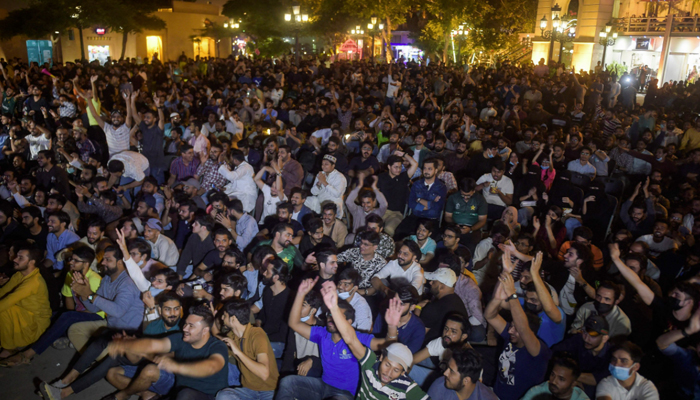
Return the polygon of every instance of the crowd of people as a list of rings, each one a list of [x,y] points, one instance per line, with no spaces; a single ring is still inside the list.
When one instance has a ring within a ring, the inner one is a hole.
[[[105,399],[279,399],[628,399],[700,399],[700,243],[700,132],[697,125],[700,83],[650,81],[645,97],[639,100],[630,75],[612,76],[601,70],[579,73],[544,64],[459,67],[401,61],[386,64],[305,59],[298,65],[287,59],[189,59],[183,55],[178,61],[143,63],[132,60],[37,65],[1,60],[0,170],[0,366],[14,369],[41,362],[45,350],[75,348],[76,357],[62,376],[44,377],[38,388],[45,400],[67,399],[105,378],[115,389]]]

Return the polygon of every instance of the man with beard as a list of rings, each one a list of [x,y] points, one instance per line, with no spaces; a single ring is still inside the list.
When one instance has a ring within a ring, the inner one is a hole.
[[[539,330],[540,320],[536,315],[525,311],[519,303],[513,279],[510,273],[504,271],[499,277],[499,282],[494,290],[494,297],[489,303],[484,313],[486,320],[506,342],[499,358],[498,372],[494,391],[499,398],[508,399],[520,398],[528,389],[544,380],[547,368],[547,363],[551,355],[551,349],[534,333]],[[508,323],[499,313],[503,302],[508,302],[511,310],[512,322]]]
[[[446,317],[441,335],[429,341],[420,351],[416,352],[413,358],[414,366],[409,375],[416,383],[422,387],[429,387],[433,380],[437,378],[439,364],[449,358],[453,350],[471,348],[471,346],[468,342],[471,326],[469,322],[462,315],[453,313]]]
[[[108,224],[117,220],[123,215],[123,209],[116,205],[117,197],[115,193],[111,191],[106,191],[103,193],[96,192],[97,196],[92,195],[86,186],[76,186],[75,190],[78,200],[77,205],[78,209],[81,213],[94,214],[101,220]]]
[[[306,274],[305,279],[316,279],[316,283],[313,290],[319,292],[320,292],[321,285],[327,281],[334,281],[338,267],[337,255],[335,253],[335,249],[328,248],[317,252],[313,252],[308,255],[305,261],[306,265],[316,264],[317,268]]]
[[[227,183],[226,178],[217,171],[223,162],[221,155],[223,152],[223,146],[216,141],[211,143],[211,145],[207,159],[198,166],[194,180],[202,179],[201,188],[197,193],[201,195],[212,189],[222,190]]]
[[[372,142],[366,141],[361,143],[360,153],[360,157],[356,157],[351,160],[348,167],[348,176],[353,177],[362,175],[366,176],[370,176],[379,171],[380,167],[377,158],[373,154],[374,146]]]
[[[238,249],[242,251],[248,246],[259,230],[258,224],[252,216],[244,212],[242,202],[238,199],[234,198],[227,203],[228,215],[221,213],[217,213],[216,218],[216,222],[224,226],[232,235]]]
[[[398,326],[398,336],[397,341],[405,345],[415,354],[422,348],[425,336],[425,327],[421,320],[414,313],[415,308],[420,298],[417,290],[411,284],[403,284],[396,288],[396,295],[400,301],[401,313]],[[375,319],[372,333],[377,337],[382,337],[386,336],[388,327],[385,319],[385,315],[380,312]]]
[[[151,388],[157,393],[167,394],[175,386],[178,399],[213,399],[218,391],[228,386],[228,352],[224,343],[211,334],[214,316],[206,305],[192,307],[180,333],[175,333],[160,339],[147,338],[132,340],[123,339],[114,341],[107,346],[111,356],[128,356],[150,354],[156,354],[157,364],[148,364],[133,381],[130,387],[142,391]],[[120,398],[126,399],[130,396],[123,392]],[[130,390],[137,394],[138,390]]]
[[[635,202],[642,186],[642,182],[638,183],[631,197],[623,203],[620,209],[620,217],[626,228],[631,232],[634,237],[638,237],[652,232],[656,217],[656,213],[653,200],[649,195],[647,190],[649,183],[648,177],[643,187],[644,197],[643,203]]]
[[[450,172],[451,172],[457,176],[461,175],[465,175],[465,169],[469,163],[469,158],[467,154],[468,145],[466,140],[462,138],[457,144],[454,153],[450,153],[445,155],[445,169]],[[436,148],[437,146],[437,138],[436,140]]]
[[[101,355],[115,334],[124,332],[131,333],[139,329],[143,320],[144,304],[140,297],[140,292],[126,270],[121,250],[114,245],[105,249],[102,265],[105,275],[97,291],[93,292],[88,281],[75,276],[71,288],[88,311],[96,313],[102,310],[106,315],[106,321],[91,321],[76,323],[69,328],[68,335],[75,347],[81,349],[98,329],[108,327],[89,343],[76,363],[65,377],[51,384],[43,381],[40,385],[40,390],[45,399],[60,400],[74,393],[79,393],[103,378],[107,371],[99,368],[93,368],[86,374],[81,376]],[[79,339],[83,343],[76,343]]]
[[[360,375],[358,361],[348,344],[349,339],[375,351],[390,341],[394,341],[398,335],[397,328],[397,321],[400,317],[399,300],[392,300],[393,311],[387,310],[389,326],[386,339],[375,338],[369,334],[352,332],[352,336],[341,335],[335,322],[342,318],[349,329],[355,317],[354,309],[346,301],[337,299],[337,289],[331,281],[324,282],[324,289],[331,295],[335,294],[331,310],[326,315],[327,323],[326,327],[310,326],[301,321],[303,304],[306,296],[315,286],[319,280],[318,276],[314,279],[305,279],[299,286],[288,320],[289,327],[304,338],[318,344],[324,373],[321,378],[293,375],[281,379],[276,400],[291,400],[295,398],[323,399],[331,397],[341,400],[353,400],[357,391]]]
[[[492,390],[481,382],[481,376],[483,368],[482,357],[476,350],[469,348],[455,349],[447,364],[443,376],[438,379],[433,383],[428,391],[428,395],[433,399],[454,400],[498,400],[498,397],[494,394]]]
[[[446,137],[442,134],[436,134],[433,144],[433,149],[432,151],[434,155],[441,156],[445,157],[446,159],[450,158],[448,157],[452,152],[444,147],[447,141]]]
[[[68,174],[61,168],[55,164],[55,154],[50,150],[41,150],[37,156],[37,162],[39,166],[39,169],[36,174],[36,179],[37,185],[46,188],[50,188],[67,197],[70,190]]]
[[[88,189],[93,189],[93,181],[97,174],[97,170],[94,166],[90,165],[85,165],[81,171],[79,175],[74,175],[74,179],[73,183],[76,185],[80,185],[84,186]]]
[[[28,231],[25,226],[14,218],[14,209],[11,203],[4,200],[0,200],[0,243],[9,243],[13,241],[23,240],[29,238]]]
[[[385,225],[385,230],[387,234],[393,236],[396,228],[402,220],[406,204],[410,195],[409,186],[411,178],[419,166],[413,157],[402,152],[400,152],[388,158],[386,163],[388,171],[378,176],[378,188],[384,194],[388,204],[384,217]],[[402,171],[404,161],[408,162],[410,166],[406,171]]]
[[[389,143],[383,145],[380,149],[378,153],[377,158],[380,163],[387,163],[390,156],[394,155],[398,151],[402,151],[399,144],[400,136],[398,132],[395,131],[390,133],[389,138]]]
[[[295,266],[301,268],[303,264],[303,260],[299,251],[292,243],[292,239],[294,238],[294,231],[291,224],[284,222],[280,222],[270,232],[272,239],[259,242],[258,246],[266,245],[270,245],[278,256],[287,264],[290,272],[290,274]],[[250,254],[252,257],[252,251]]]
[[[553,352],[558,353],[558,352],[567,353],[578,361],[582,373],[577,380],[577,384],[581,387],[590,398],[595,398],[596,384],[609,375],[608,367],[610,358],[609,327],[605,318],[598,315],[591,315],[585,322],[583,329],[580,333],[569,338],[559,343],[552,348]]]
[[[520,400],[534,400],[542,398],[547,395],[549,399],[565,400],[588,400],[589,398],[582,389],[576,386],[581,373],[578,363],[575,359],[566,356],[562,356],[554,359],[552,363],[552,369],[549,380],[531,388]]]
[[[144,237],[152,249],[152,253],[153,259],[157,260],[168,266],[176,265],[179,258],[179,251],[172,239],[162,234],[162,225],[160,220],[150,217],[144,226]]]
[[[47,242],[48,230],[44,225],[41,210],[35,206],[29,206],[22,209],[21,218],[22,223],[28,231],[27,238],[33,241],[36,246],[42,249],[46,249]]]
[[[57,211],[52,213],[48,214],[47,221],[47,225],[49,234],[47,238],[46,257],[43,264],[48,268],[53,268],[54,272],[62,271],[63,267],[63,261],[58,260],[59,252],[65,249],[73,243],[81,239],[79,236],[66,228],[70,225],[70,218],[66,212],[62,211]]]
[[[130,151],[124,151],[111,157],[107,165],[110,176],[109,182],[110,186],[118,185],[116,191],[120,193],[125,193],[127,200],[131,201],[135,195],[137,195],[140,190],[145,177],[149,175],[150,167],[150,160],[138,152]]]
[[[231,233],[225,229],[221,228],[217,228],[213,233],[215,249],[206,254],[204,258],[198,266],[198,269],[207,270],[220,267],[222,264],[225,253],[227,252],[233,243],[233,239]]]
[[[290,201],[294,207],[292,214],[292,219],[293,219],[305,226],[305,216],[313,211],[304,204],[307,196],[307,192],[300,187],[293,187],[290,192],[291,194],[289,195]]]
[[[605,318],[609,326],[609,333],[610,337],[627,336],[631,333],[631,325],[630,320],[625,313],[618,305],[622,299],[622,293],[620,287],[616,284],[610,281],[601,282],[596,291],[595,301],[583,304],[578,310],[574,321],[571,326],[571,333],[576,333],[583,327],[584,323],[590,315],[599,315]]]
[[[45,281],[41,275],[39,264],[43,256],[42,251],[36,247],[24,245],[18,248],[15,259],[13,260],[15,273],[9,278],[4,276],[0,277],[0,308],[0,343],[3,349],[0,353],[0,357],[9,357],[15,349],[27,346],[37,340],[50,325],[51,311],[47,286]]]
[[[439,268],[431,273],[425,273],[425,279],[430,283],[430,292],[432,296],[432,301],[424,300],[417,305],[415,314],[420,316],[426,328],[426,337],[424,342],[426,344],[436,338],[440,337],[440,330],[444,325],[448,315],[455,313],[467,318],[469,317],[463,302],[458,295],[454,293],[454,286],[457,280],[455,272],[449,268]]]
[[[377,187],[378,179],[377,175],[372,175],[373,181],[369,190],[363,187],[367,175],[362,171],[358,176],[358,183],[354,190],[350,192],[345,202],[347,208],[347,212],[352,215],[353,225],[351,233],[346,236],[345,243],[350,244],[354,241],[355,235],[360,229],[366,225],[366,219],[370,214],[374,214],[380,217],[384,216],[387,208],[387,201],[384,195]],[[359,206],[356,202],[359,194],[360,199]]]
[[[68,311],[63,312],[52,326],[29,348],[3,361],[0,366],[9,367],[20,365],[29,364],[35,355],[41,354],[52,345],[64,348],[68,346],[68,341],[64,337],[72,324],[85,321],[101,321],[105,316],[103,312],[94,313],[87,310],[77,295],[72,291],[71,286],[74,279],[88,281],[91,289],[98,290],[102,277],[90,269],[90,265],[95,257],[95,252],[86,246],[81,246],[74,250],[69,264],[70,269],[66,276],[64,285],[61,291]]]
[[[294,233],[294,236],[292,240],[292,244],[299,245],[304,236],[304,230],[302,224],[292,218],[294,207],[291,202],[283,201],[285,202],[278,203],[276,207],[276,215],[271,215],[265,218],[264,223],[264,228],[259,232],[258,236],[267,236],[268,233],[273,230],[276,225],[280,223],[287,223],[291,225]]]
[[[377,292],[382,292],[389,296],[391,291],[388,286],[402,282],[408,283],[415,287],[419,295],[422,295],[424,284],[423,271],[419,262],[422,256],[421,250],[417,243],[411,240],[404,240],[399,250],[396,259],[390,261],[378,272],[371,278],[372,287],[366,290],[367,295],[372,295]]]
[[[323,249],[329,249],[336,250],[335,242],[328,236],[324,234],[323,227],[323,221],[319,218],[312,217],[307,219],[305,229],[306,229],[306,233],[299,243],[299,250],[303,257],[307,257],[314,252]]]
[[[170,176],[167,185],[171,187],[177,181],[181,181],[189,177],[195,176],[200,163],[200,159],[196,158],[193,147],[188,144],[183,144],[180,148],[180,157],[178,157],[171,163],[170,170]]]
[[[209,252],[215,249],[211,232],[215,222],[208,216],[199,216],[194,219],[192,226],[192,233],[188,238],[177,264],[177,272],[183,278],[188,278],[192,273],[194,266],[198,266]]]
[[[664,219],[657,219],[655,222],[652,234],[645,235],[638,237],[636,241],[643,242],[647,244],[649,248],[649,254],[655,258],[660,256],[666,252],[672,252],[678,250],[680,244],[675,240],[667,235],[671,232],[669,232],[669,222]]]
[[[277,161],[272,160],[270,164],[277,174],[281,174],[283,181],[286,182],[284,190],[285,194],[288,198],[291,197],[293,188],[301,187],[303,182],[304,174],[303,168],[299,162],[291,158],[291,148],[286,145],[279,146]]]
[[[96,110],[92,99],[93,95],[89,93],[85,93],[78,91],[79,95],[86,99],[89,108],[90,114],[105,133],[110,158],[114,155],[130,148],[130,131],[132,124],[132,112],[135,107],[127,107],[127,114],[125,119],[121,111],[115,109],[111,113],[111,124],[104,121]],[[131,94],[131,102],[135,101],[139,93],[137,91]],[[125,91],[124,97],[127,102],[129,101],[129,92]],[[90,80],[98,78],[94,75]]]
[[[128,399],[131,395],[141,393],[146,397],[151,394],[165,395],[164,388],[154,383],[146,387],[142,379],[133,379],[136,375],[140,364],[143,359],[140,355],[127,355],[123,356],[111,357],[103,363],[98,365],[98,368],[110,367],[105,378],[120,391],[114,394],[114,399]],[[181,299],[172,292],[168,291],[159,296],[157,308],[160,318],[148,324],[142,333],[146,337],[159,337],[180,331],[180,318],[182,311]],[[120,337],[125,340],[129,337]]]
[[[109,238],[105,236],[106,226],[105,220],[95,219],[88,224],[87,233],[85,237],[82,238],[77,242],[70,246],[72,247],[84,245],[95,251],[96,256],[90,266],[90,269],[95,272],[99,272],[98,268],[98,264],[101,264],[102,260],[102,256],[104,249],[113,244]]]
[[[279,258],[275,258],[263,264],[262,278],[261,282],[265,285],[262,295],[262,307],[256,318],[259,323],[267,335],[271,344],[275,359],[281,359],[284,351],[289,328],[284,317],[287,311],[287,306],[290,290],[287,286],[287,282],[291,277],[286,262]]]
[[[395,240],[403,239],[417,229],[418,221],[422,218],[426,218],[436,220],[441,217],[441,213],[447,200],[447,189],[445,184],[437,178],[437,172],[438,162],[434,159],[429,159],[424,162],[421,179],[412,185],[408,201],[408,208],[412,211],[411,215],[406,216],[396,228],[394,236]]]

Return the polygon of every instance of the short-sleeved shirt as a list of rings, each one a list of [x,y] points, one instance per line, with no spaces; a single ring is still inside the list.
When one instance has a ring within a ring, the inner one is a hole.
[[[347,345],[342,339],[335,344],[332,339],[332,334],[327,331],[325,327],[315,326],[311,328],[310,340],[319,345],[320,352],[323,368],[322,380],[326,383],[336,388],[350,392],[354,396],[357,390],[359,379],[359,366],[358,362]],[[358,340],[366,347],[370,347],[373,335],[361,333],[356,333]]]
[[[551,346],[562,341],[566,331],[566,320],[564,311],[559,307],[557,307],[561,313],[562,319],[559,323],[555,323],[546,313],[544,310],[537,314],[541,321],[537,336],[545,342],[549,346]],[[524,308],[525,299],[523,298],[518,299]]]
[[[623,387],[615,377],[609,376],[601,381],[597,387],[596,394],[596,398],[607,396],[615,400],[625,400],[629,399],[640,400],[659,400],[659,394],[654,384],[649,380],[638,373],[632,386],[629,390]]]
[[[222,263],[222,258],[220,257],[218,249],[214,249],[207,253],[201,263],[207,266],[207,268],[215,267],[219,267]]]
[[[445,377],[440,377],[431,385],[427,395],[432,399],[439,400],[459,400],[459,398],[455,391],[445,387]],[[477,382],[475,389],[470,396],[466,400],[498,400],[498,398],[492,390],[481,382]]]
[[[73,272],[69,271],[66,276],[61,292],[64,297],[73,297],[75,304],[75,311],[85,311],[86,309],[79,297],[75,295],[70,287],[73,281]],[[102,277],[97,273],[90,269],[88,271],[85,276],[89,284],[90,288],[95,293],[99,287],[101,283]],[[102,311],[96,313],[104,318],[106,314]]]
[[[385,195],[388,206],[386,209],[403,213],[408,199],[410,178],[405,171],[393,178],[390,176],[389,171],[378,175],[378,182],[377,186],[381,192]]]
[[[423,309],[420,316],[426,328],[431,328],[426,334],[425,341],[427,342],[441,336],[445,320],[448,314],[455,313],[462,315],[466,319],[470,318],[463,302],[459,296],[454,293],[450,293],[437,300],[429,302]]]
[[[527,350],[525,346],[518,348],[510,342],[508,331],[510,327],[510,322],[499,335],[505,340],[506,344],[499,357],[499,363],[496,382],[494,386],[494,391],[501,399],[518,399],[522,397],[528,389],[540,383],[544,380],[547,368],[548,362],[551,356],[551,351],[547,345],[539,338],[541,347],[538,355],[533,357]]]
[[[499,181],[495,181],[490,173],[482,176],[477,180],[476,184],[479,185],[485,182],[491,182],[491,184],[483,188],[482,193],[486,203],[505,207],[506,205],[497,193],[491,193],[491,188],[496,188],[506,195],[513,195],[514,187],[512,180],[506,176],[502,176]]]
[[[370,155],[366,160],[362,160],[362,157],[356,157],[352,159],[349,163],[348,168],[349,170],[358,171],[365,170],[371,167],[374,169],[375,173],[379,170],[379,163],[377,159],[374,155]]]
[[[375,353],[370,348],[366,348],[364,357],[360,360],[361,374],[361,384],[356,399],[361,400],[392,399],[391,400],[405,399],[408,400],[426,400],[430,397],[405,373],[388,383],[384,385],[378,375],[378,368],[380,364]]]
[[[229,359],[238,366],[241,374],[240,379],[241,385],[245,388],[257,391],[271,391],[275,390],[279,376],[279,372],[275,361],[275,357],[269,340],[264,330],[261,328],[248,324],[241,339],[232,332],[228,332],[228,337],[233,340],[235,344],[241,348],[241,350],[245,355],[253,360],[257,360],[257,355],[265,353],[268,359],[270,373],[267,380],[263,380],[252,372],[246,365],[231,354]]]
[[[437,246],[437,243],[432,238],[428,237],[426,241],[420,248],[422,255],[433,254],[434,254]],[[418,241],[416,235],[410,235],[407,240],[415,241],[418,245]]]
[[[422,349],[425,335],[425,326],[420,318],[411,313],[411,316],[408,322],[404,325],[398,328],[398,342],[406,345],[414,354]],[[388,327],[385,323],[383,314],[379,313],[376,318],[373,327],[373,334],[379,337],[386,337]]]
[[[167,337],[171,344],[171,350],[174,354],[174,359],[180,362],[197,361],[207,359],[214,354],[220,354],[225,362],[228,358],[228,349],[224,342],[212,336],[209,339],[204,346],[198,349],[193,348],[191,344],[183,342],[182,333],[177,333]],[[197,378],[176,374],[176,386],[191,388],[206,394],[215,395],[221,389],[228,387],[228,363],[224,362],[223,368],[212,375],[207,377],[197,377]]]
[[[130,129],[124,123],[117,128],[108,123],[103,124],[110,157],[117,153],[128,150],[130,146]]]
[[[288,266],[290,272],[293,270],[296,259],[302,259],[298,249],[294,245],[290,245],[285,247],[281,252],[277,254]],[[258,245],[270,245],[273,239],[269,239],[271,240],[261,241]]]
[[[488,204],[484,198],[480,193],[475,193],[466,203],[460,193],[454,193],[447,199],[445,211],[447,213],[451,213],[454,223],[459,225],[474,226],[478,221],[480,216],[486,216],[488,212]]]

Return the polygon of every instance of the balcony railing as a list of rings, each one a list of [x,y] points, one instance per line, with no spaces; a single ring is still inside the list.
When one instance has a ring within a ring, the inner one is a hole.
[[[652,34],[666,31],[667,20],[668,16],[660,17],[632,17],[615,19],[613,22],[616,28],[617,32],[629,34]],[[700,16],[674,16],[671,27],[671,33],[695,33],[700,32]]]

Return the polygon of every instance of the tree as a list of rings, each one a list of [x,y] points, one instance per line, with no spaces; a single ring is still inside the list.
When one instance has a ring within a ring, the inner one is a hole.
[[[199,32],[198,34],[192,35],[189,38],[195,42],[201,42],[201,38],[206,37],[212,38],[215,42],[216,46],[216,52],[215,56],[218,57],[220,56],[220,47],[219,47],[221,39],[230,38],[231,36],[231,31],[223,26],[210,21],[207,19],[205,22],[205,28],[194,30]]]
[[[159,1],[155,0],[122,0],[118,2],[107,2],[103,3],[106,13],[106,24],[114,31],[122,33],[122,49],[120,59],[124,59],[125,55],[127,42],[129,34],[141,33],[144,30],[161,30],[166,28],[166,22],[153,14],[158,10]]]
[[[95,7],[95,3],[89,0],[33,0],[28,7],[12,11],[0,23],[0,38],[7,39],[20,35],[25,35],[31,38],[39,38],[53,35],[56,30],[60,32],[73,28],[78,29],[81,48],[81,59],[85,61],[85,51],[83,35],[83,29],[105,21],[104,7]]]
[[[284,14],[286,10],[285,6],[281,5],[279,1],[271,0],[229,0],[223,7],[222,14],[228,17],[241,20],[241,29],[248,35],[257,38],[282,38],[284,31]]]
[[[288,54],[291,49],[291,43],[286,42],[279,38],[268,38],[258,42],[258,49],[261,57],[273,57],[278,56],[282,54]]]

